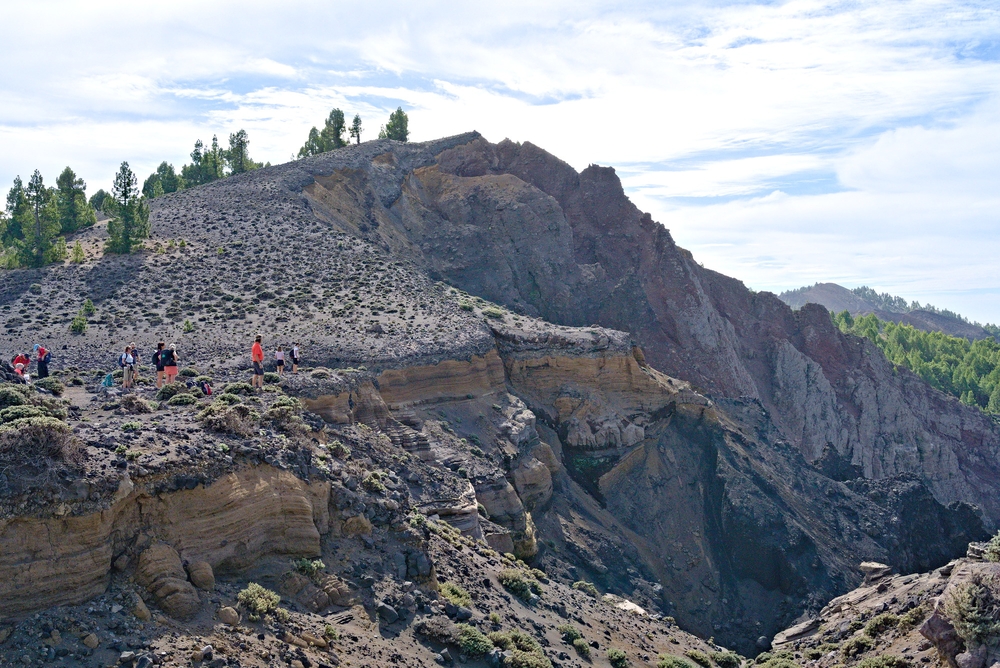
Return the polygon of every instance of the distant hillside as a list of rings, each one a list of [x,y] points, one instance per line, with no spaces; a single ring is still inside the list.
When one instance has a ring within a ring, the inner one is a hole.
[[[878,292],[871,288],[864,286],[851,290],[834,283],[815,283],[817,284],[781,293],[778,298],[797,310],[809,302],[822,305],[832,313],[847,311],[854,317],[874,314],[881,320],[911,325],[917,329],[928,332],[938,332],[975,341],[998,335],[997,327],[991,325],[981,326],[956,313],[927,304],[922,306],[918,301],[908,302],[901,297]]]

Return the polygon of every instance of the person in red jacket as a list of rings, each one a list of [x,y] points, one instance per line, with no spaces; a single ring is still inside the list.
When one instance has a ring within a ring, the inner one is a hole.
[[[261,343],[263,337],[256,335],[251,351],[251,356],[253,368],[252,387],[263,388],[264,371],[263,367],[264,359],[264,355]]]
[[[37,355],[36,359],[37,367],[37,379],[45,378],[49,376],[49,371],[48,366],[51,356],[48,350],[43,346],[39,344],[34,344],[34,351]]]

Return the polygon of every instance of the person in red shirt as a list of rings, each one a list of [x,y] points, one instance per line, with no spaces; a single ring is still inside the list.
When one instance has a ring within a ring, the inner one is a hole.
[[[37,376],[39,379],[49,377],[49,371],[48,366],[50,358],[49,351],[43,346],[35,343],[34,350],[37,356],[36,360],[37,366]]]
[[[252,387],[263,388],[264,369],[263,371],[264,354],[261,343],[262,337],[257,335],[252,346],[251,355],[253,368]]]

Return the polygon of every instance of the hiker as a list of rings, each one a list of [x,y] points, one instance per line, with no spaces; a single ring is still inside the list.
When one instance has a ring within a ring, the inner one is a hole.
[[[165,377],[164,366],[161,360],[161,354],[165,346],[165,342],[159,341],[156,350],[152,356],[152,363],[155,369],[156,377],[156,386],[158,389],[163,387]]]
[[[119,365],[123,373],[123,388],[130,388],[134,385],[135,362],[131,346],[127,345],[119,359]]]
[[[261,345],[262,337],[257,335],[252,346],[251,352],[251,356],[253,368],[252,387],[263,388],[263,379],[264,369],[263,371],[264,355],[263,350]]]
[[[175,344],[172,343],[160,351],[160,361],[163,367],[165,378],[165,383],[169,384],[173,382],[178,374],[178,368],[177,364],[178,360]]]
[[[14,365],[14,370],[17,375],[23,378],[26,383],[30,383],[30,377],[26,370],[26,366],[23,362],[19,362]]]
[[[22,353],[14,356],[11,361],[11,366],[16,368],[20,363],[24,369],[27,369],[30,364],[30,357],[26,354]]]
[[[292,368],[292,374],[298,374],[299,356],[299,348],[297,342],[293,342],[293,347],[291,352]]]
[[[283,346],[279,345],[275,351],[275,355],[276,371],[279,376],[283,374],[284,364],[284,355]]]
[[[49,372],[48,365],[51,359],[51,352],[39,344],[34,344],[34,352],[36,353],[37,373],[37,378],[41,379],[49,376]]]

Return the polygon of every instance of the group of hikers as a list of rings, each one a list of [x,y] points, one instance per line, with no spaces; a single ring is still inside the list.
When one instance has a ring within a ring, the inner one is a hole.
[[[39,344],[34,344],[33,352],[36,356],[35,360],[37,371],[36,378],[41,379],[49,376],[49,363],[51,359],[51,352],[43,346]],[[25,381],[30,382],[30,372],[31,356],[26,353],[21,353],[14,356],[11,361],[11,365],[17,375],[21,376]]]
[[[176,351],[176,346],[172,343],[168,345],[162,341],[157,343],[156,351],[152,355],[151,362],[156,371],[156,387],[160,388],[166,384],[172,383],[178,374],[178,363],[179,357]],[[119,366],[122,371],[122,388],[131,388],[135,386],[136,376],[140,358],[137,345],[133,342],[125,347],[124,352],[119,356],[118,361]]]
[[[159,341],[150,360],[156,372],[156,387],[160,388],[175,381],[178,374],[178,363],[180,358],[175,344]],[[122,387],[127,389],[135,386],[140,357],[137,344],[133,342],[126,346],[118,358],[118,365],[122,373]],[[265,356],[262,344],[262,338],[259,334],[255,338],[251,348],[252,378],[252,387],[263,388]],[[37,369],[36,379],[48,377],[51,352],[39,344],[35,344],[33,352]],[[29,374],[32,357],[25,352],[14,356],[11,361],[14,371],[28,382],[32,379]],[[277,374],[282,375],[285,369],[286,352],[283,346],[279,345],[274,352],[274,363]],[[292,373],[297,373],[300,359],[300,349],[298,343],[293,343],[289,355]],[[114,385],[110,373],[103,384],[108,387]]]
[[[160,388],[175,381],[178,374],[178,365],[179,357],[175,344],[167,344],[162,341],[157,343],[156,351],[152,355],[151,361],[156,373],[156,387]],[[135,386],[136,374],[140,359],[137,345],[133,342],[125,347],[124,352],[119,356],[118,363],[122,373],[122,388],[131,388]],[[253,371],[251,386],[262,388],[264,376],[264,352],[262,346],[262,338],[259,334],[255,338],[251,348],[251,359]],[[274,352],[275,367],[278,375],[283,375],[285,366],[285,351],[283,346],[279,345]],[[300,350],[298,343],[293,343],[290,353],[292,373],[298,373]]]
[[[257,388],[262,388],[264,379],[264,353],[262,345],[262,337],[257,334],[251,348],[251,359],[253,370],[251,385]],[[285,351],[282,345],[278,345],[274,353],[276,371],[279,376],[284,373],[285,361]],[[290,354],[292,373],[298,373],[298,367],[300,359],[300,349],[298,343],[293,343]]]

